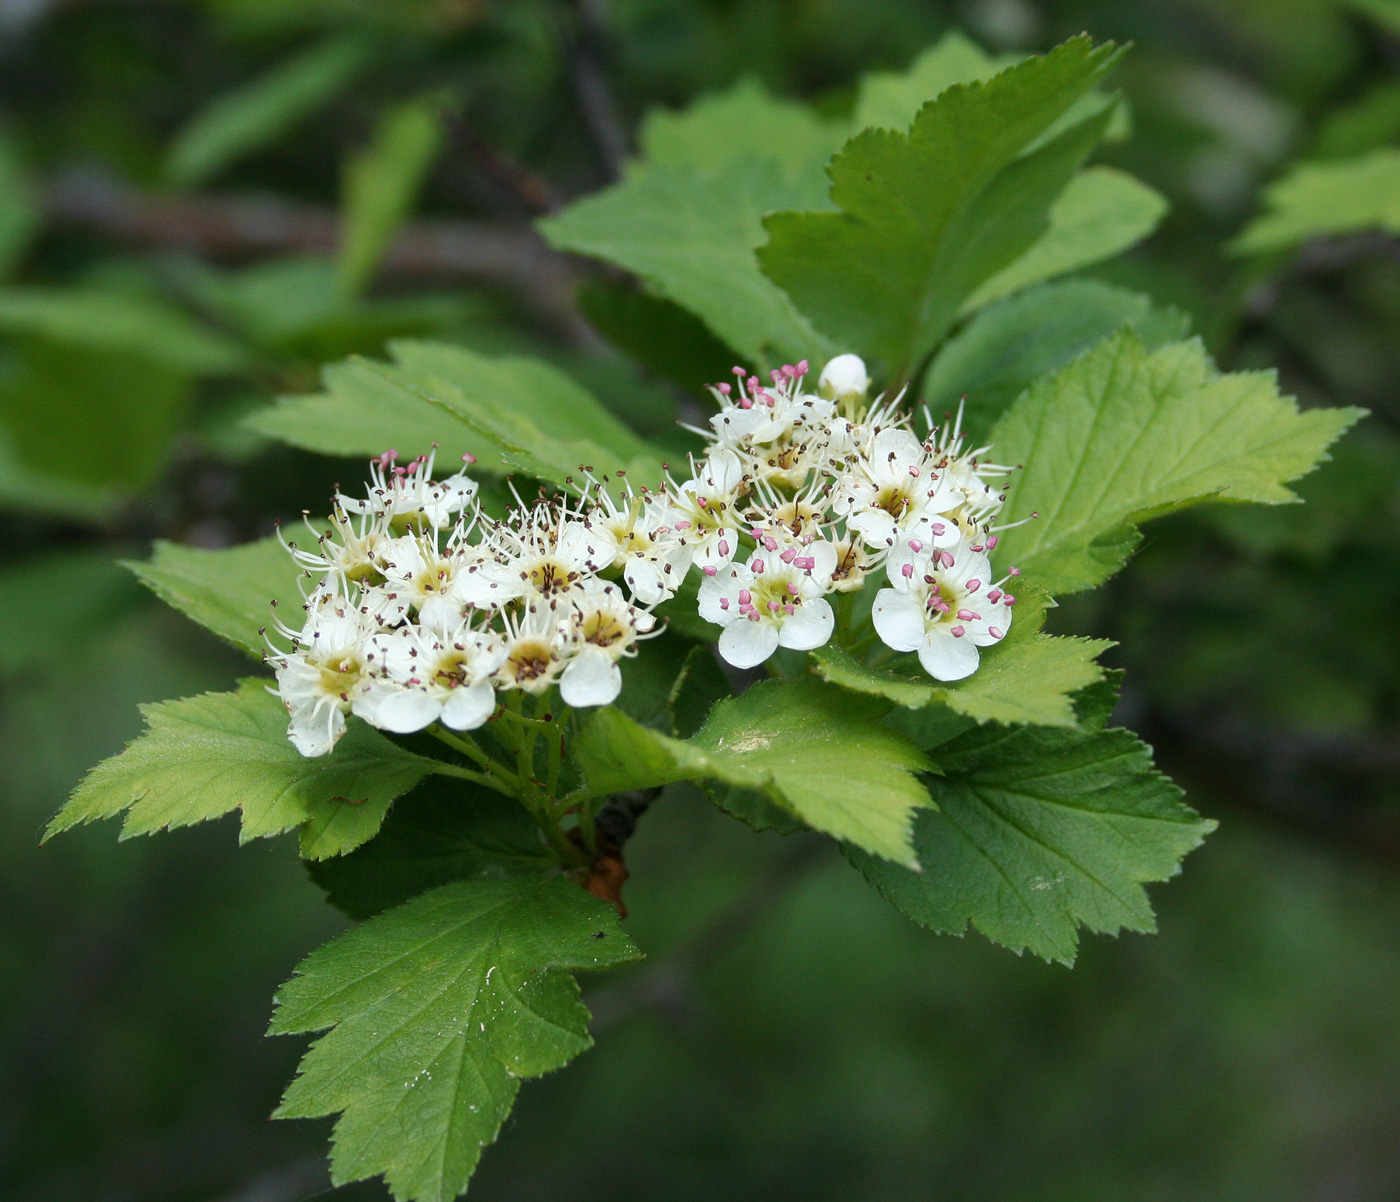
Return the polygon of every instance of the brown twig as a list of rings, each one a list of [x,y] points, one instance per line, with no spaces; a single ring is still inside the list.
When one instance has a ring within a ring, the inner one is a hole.
[[[628,153],[628,138],[608,81],[606,67],[609,56],[609,40],[606,0],[574,0],[577,31],[570,45],[569,56],[570,74],[584,120],[604,162],[613,179],[620,178]]]
[[[445,118],[446,127],[454,142],[463,149],[484,172],[507,189],[533,215],[543,215],[557,210],[562,202],[560,196],[544,178],[531,171],[517,160],[501,151],[481,135],[464,117],[449,113]]]

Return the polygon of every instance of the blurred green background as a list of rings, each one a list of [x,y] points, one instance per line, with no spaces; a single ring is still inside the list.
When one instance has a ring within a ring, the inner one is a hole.
[[[1092,273],[1182,308],[1226,368],[1273,366],[1303,403],[1362,404],[1373,414],[1301,488],[1309,505],[1268,512],[1205,510],[1157,524],[1127,573],[1055,614],[1057,627],[1120,639],[1109,661],[1130,671],[1118,720],[1141,731],[1219,830],[1172,884],[1155,888],[1161,935],[1088,940],[1073,971],[918,930],[880,900],[829,847],[754,834],[683,792],[652,809],[629,850],[631,929],[652,958],[629,975],[587,982],[599,1046],[567,1072],[528,1087],[471,1190],[480,1199],[1289,1199],[1354,1202],[1400,1197],[1400,440],[1400,242],[1378,233],[1337,238],[1255,262],[1224,249],[1258,207],[1260,190],[1292,161],[1352,156],[1400,142],[1400,0],[169,0],[0,0],[0,829],[0,1195],[18,1202],[289,1202],[323,1195],[325,1124],[267,1121],[302,1046],[262,1038],[273,992],[303,953],[344,925],[306,876],[290,840],[239,847],[230,823],[119,845],[109,825],[38,846],[39,829],[85,770],[139,731],[136,703],[227,687],[247,664],[143,592],[117,563],[161,537],[217,548],[265,533],[361,469],[266,444],[238,423],[274,396],[311,387],[319,363],[414,333],[552,357],[644,424],[674,408],[675,397],[591,331],[572,298],[588,267],[549,256],[528,230],[532,216],[614,179],[642,115],[747,77],[838,114],[864,71],[902,68],[950,27],[1005,53],[1043,49],[1078,31],[1136,44],[1116,78],[1129,99],[1134,133],[1102,154],[1168,195],[1173,212],[1144,247]],[[328,1197],[386,1198],[365,1184]]]

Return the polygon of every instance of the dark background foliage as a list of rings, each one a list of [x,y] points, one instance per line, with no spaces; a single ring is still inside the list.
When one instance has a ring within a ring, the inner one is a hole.
[[[1362,404],[1374,413],[1301,488],[1309,505],[1267,512],[1208,510],[1158,523],[1127,573],[1055,614],[1056,627],[1120,639],[1109,661],[1130,671],[1118,719],[1142,732],[1219,830],[1174,883],[1154,889],[1162,934],[1087,941],[1074,971],[917,930],[870,892],[833,852],[746,831],[692,795],[655,808],[629,848],[631,927],[652,958],[629,976],[590,982],[600,1045],[568,1072],[530,1086],[472,1188],[479,1199],[826,1198],[1380,1200],[1400,1194],[1400,1029],[1393,1012],[1400,971],[1400,624],[1400,255],[1382,236],[1340,238],[1258,263],[1231,258],[1223,247],[1257,208],[1260,188],[1294,158],[1359,153],[1400,139],[1400,5],[1332,0],[509,0],[0,0],[0,541],[0,712],[5,770],[0,781],[0,1193],[15,1200],[290,1202],[325,1191],[324,1125],[266,1120],[301,1051],[296,1040],[262,1040],[272,992],[302,954],[344,924],[305,875],[290,840],[237,847],[230,823],[117,846],[110,828],[86,829],[40,849],[36,834],[83,771],[139,730],[138,702],[226,687],[245,666],[113,566],[157,537],[220,547],[266,532],[360,469],[264,444],[237,421],[270,397],[311,387],[319,362],[417,333],[545,355],[575,371],[630,416],[653,420],[675,400],[590,330],[572,298],[588,268],[548,255],[528,231],[531,216],[614,178],[642,114],[749,76],[834,114],[849,106],[859,73],[901,67],[953,25],[999,50],[1040,50],[1079,30],[1136,45],[1116,76],[1130,101],[1135,135],[1103,152],[1169,196],[1173,213],[1145,246],[1095,273],[1181,307],[1226,368],[1274,365],[1303,403]],[[390,106],[428,93],[448,116],[446,148],[368,291],[337,290],[332,265],[344,169]],[[210,101],[326,41],[353,65],[319,105],[223,164],[171,153]],[[380,1186],[357,1186],[335,1197],[384,1198]],[[44,300],[77,317],[34,316]]]

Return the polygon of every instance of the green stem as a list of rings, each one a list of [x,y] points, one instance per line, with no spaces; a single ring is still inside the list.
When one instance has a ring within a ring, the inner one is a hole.
[[[476,783],[511,798],[517,797],[517,791],[513,781],[503,780],[494,776],[489,776],[448,762],[434,760],[433,773],[446,775]]]

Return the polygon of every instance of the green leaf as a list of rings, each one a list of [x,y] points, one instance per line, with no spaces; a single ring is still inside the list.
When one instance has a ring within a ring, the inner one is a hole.
[[[57,550],[0,570],[0,611],[8,616],[0,631],[0,674],[14,674],[37,664],[49,671],[65,662],[80,661],[88,654],[94,633],[105,629],[119,616],[147,600],[132,577],[115,561],[110,547]]]
[[[1229,247],[1236,254],[1254,254],[1285,249],[1311,238],[1376,230],[1391,234],[1400,233],[1400,149],[1383,148],[1357,158],[1295,165],[1284,177],[1264,191],[1266,211],[1255,219]]]
[[[1190,320],[1178,310],[1154,308],[1150,297],[1093,280],[1070,280],[1037,286],[982,310],[942,346],[926,373],[920,393],[934,412],[955,409],[961,397],[967,397],[966,428],[978,442],[990,429],[993,420],[1024,390],[1041,377],[1061,368],[1121,327],[1132,327],[1150,350],[1187,336]]]
[[[1327,115],[1320,125],[1309,156],[1318,159],[1338,159],[1351,158],[1390,144],[1400,138],[1400,82],[1385,78],[1376,83],[1355,102],[1340,107]]]
[[[156,540],[151,560],[126,563],[141,581],[168,604],[227,641],[259,658],[268,645],[259,632],[279,614],[291,628],[301,627],[303,596],[299,585],[305,576],[279,541],[274,537],[227,549],[211,550]]]
[[[854,137],[831,163],[831,198],[841,212],[778,213],[765,219],[770,241],[757,252],[763,269],[828,336],[886,365],[892,379],[904,377],[948,331],[964,303],[983,284],[1026,252],[1047,231],[1051,206],[1100,137],[1109,113],[1094,115],[1033,150],[1026,149],[1099,80],[1116,55],[1111,45],[1095,49],[1085,36],[1007,70],[987,82],[953,86],[921,110],[908,134],[872,128]]]
[[[28,246],[39,225],[39,208],[30,179],[13,140],[0,128],[0,279],[8,275]]]
[[[494,1140],[518,1093],[520,1080],[556,1070],[590,1046],[588,1012],[568,971],[611,967],[637,959],[640,954],[618,924],[616,911],[562,878],[464,881],[441,887],[366,922],[310,955],[278,994],[272,1034],[330,1030],[313,1044],[276,1117],[314,1117],[342,1112],[335,1129],[331,1176],[337,1185],[382,1174],[396,1199],[445,1202],[463,1192],[485,1146]]]
[[[310,759],[301,756],[288,742],[286,711],[261,678],[243,680],[236,692],[208,694],[141,707],[148,728],[145,734],[92,770],[48,826],[45,839],[73,826],[126,813],[122,839],[198,823],[241,809],[240,843],[302,827],[302,854],[311,860],[341,854],[373,837],[393,800],[435,769],[435,761],[408,753],[368,726],[354,719],[331,755]]]
[[[181,311],[150,297],[89,287],[56,288],[0,287],[0,331],[36,336],[64,346],[100,352],[117,352],[177,371],[198,375],[221,375],[235,372],[246,366],[246,356],[236,344],[198,325]]]
[[[1324,458],[1327,447],[1363,414],[1351,408],[1299,410],[1293,400],[1280,395],[1273,372],[1218,373],[1197,338],[1148,353],[1132,331],[1122,331],[1018,399],[993,431],[996,458],[1026,465],[1011,477],[1005,511],[1011,521],[1039,512],[1039,518],[1004,534],[998,552],[999,562],[1019,565],[1028,578],[1055,595],[1094,586],[1116,571],[1135,547],[1141,520],[1208,499],[1281,503],[1296,499],[1285,485],[1312,470]]]
[[[1097,165],[1078,172],[1050,208],[1049,228],[1023,255],[976,289],[963,305],[962,312],[971,312],[1027,286],[1087,267],[1120,253],[1152,234],[1169,208],[1162,195],[1123,172]]]
[[[779,209],[823,207],[825,191],[819,169],[794,177],[776,160],[745,158],[715,172],[665,164],[634,166],[621,183],[585,198],[538,226],[553,247],[615,263],[643,279],[661,296],[693,312],[721,340],[749,362],[819,360],[834,353],[833,344],[816,332],[780,287],[760,272],[752,252],[764,239],[763,214]]]
[[[196,114],[180,131],[171,147],[166,165],[167,178],[177,187],[193,187],[203,184],[238,159],[276,140],[304,117],[329,100],[344,88],[369,58],[369,47],[358,37],[332,37],[282,63],[261,76],[224,95]]]
[[[307,864],[312,878],[327,892],[329,901],[358,921],[388,909],[427,890],[453,881],[538,875],[556,866],[556,859],[543,840],[539,826],[518,801],[467,785],[460,780],[431,776],[395,802],[376,837],[346,855]]]
[[[643,727],[612,706],[599,710],[575,738],[571,751],[590,797],[657,786],[681,780],[712,781],[758,791],[816,829],[908,866],[916,865],[908,840],[913,811],[927,802],[927,794],[913,774],[930,767],[924,757],[902,737],[876,722],[887,706],[807,678],[788,682],[759,682],[739,697],[718,702],[694,738],[680,741]]]
[[[907,130],[925,103],[955,84],[968,84],[985,80],[1016,61],[1015,56],[992,57],[959,31],[951,30],[938,42],[921,53],[906,72],[880,72],[862,77],[855,113],[854,125],[857,130],[873,126],[901,132]]]
[[[1102,678],[1103,670],[1094,660],[1113,643],[1103,640],[1047,635],[1041,632],[1050,598],[1033,587],[1019,590],[1014,620],[1004,641],[982,650],[978,671],[958,682],[936,682],[923,671],[914,655],[902,656],[889,666],[873,668],[857,660],[844,648],[834,642],[811,653],[821,676],[830,682],[855,691],[883,697],[896,704],[914,709],[941,704],[980,723],[988,721],[1070,727],[1076,724],[1072,695]]]
[[[324,369],[322,394],[288,399],[249,418],[246,424],[260,433],[321,453],[369,457],[392,447],[405,454],[426,451],[434,441],[440,444],[440,459],[446,465],[466,451],[478,457],[482,470],[518,470],[559,485],[578,473],[580,464],[589,464],[599,474],[625,469],[641,484],[654,485],[662,478],[661,460],[653,448],[633,433],[570,377],[543,361],[513,356],[493,357],[448,344],[399,341],[390,348],[397,362],[388,365],[357,358]]]
[[[342,291],[349,296],[358,293],[370,281],[399,228],[412,209],[422,185],[441,147],[442,133],[438,103],[428,98],[400,104],[382,115],[374,131],[370,147],[351,158],[345,169],[343,200],[344,227],[339,262],[339,277]]]
[[[970,731],[938,748],[942,776],[932,786],[938,809],[920,812],[913,840],[924,872],[916,874],[852,849],[847,854],[882,894],[915,921],[938,932],[962,934],[969,925],[1016,952],[1027,949],[1044,958],[1073,963],[1080,923],[1095,932],[1152,931],[1155,923],[1143,884],[1175,876],[1181,859],[1215,827],[1182,803],[1180,790],[1153,768],[1149,749],[1126,730],[1088,732],[1027,727],[1006,729],[988,726]]]

